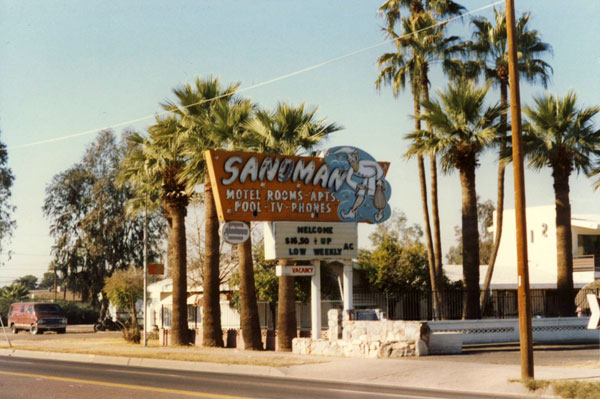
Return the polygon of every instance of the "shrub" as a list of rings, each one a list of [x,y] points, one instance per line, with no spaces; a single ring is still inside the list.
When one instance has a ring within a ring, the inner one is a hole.
[[[55,301],[61,308],[65,314],[67,318],[69,324],[92,324],[96,322],[99,317],[99,313],[98,309],[95,309],[91,304],[87,303],[74,302],[61,300]]]

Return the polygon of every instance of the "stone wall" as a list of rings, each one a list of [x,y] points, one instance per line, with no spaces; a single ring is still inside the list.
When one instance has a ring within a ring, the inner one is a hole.
[[[293,340],[293,352],[299,354],[310,354],[336,356],[353,357],[381,358],[415,356],[423,356],[428,354],[428,347],[430,332],[426,322],[381,320],[372,321],[352,320],[351,313],[343,313],[335,308],[328,312],[328,339],[297,338]]]

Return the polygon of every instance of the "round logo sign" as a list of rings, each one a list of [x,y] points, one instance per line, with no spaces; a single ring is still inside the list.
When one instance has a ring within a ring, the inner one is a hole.
[[[221,236],[225,242],[233,245],[240,244],[244,242],[249,238],[250,234],[250,229],[249,225],[243,222],[231,221],[227,222],[221,226]]]

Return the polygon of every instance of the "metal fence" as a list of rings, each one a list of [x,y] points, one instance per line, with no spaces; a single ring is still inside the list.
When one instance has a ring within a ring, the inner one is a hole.
[[[381,308],[390,320],[433,320],[432,292],[411,292],[395,293],[368,292],[364,293],[353,293],[354,308]],[[493,290],[481,312],[483,318],[513,318],[518,316],[517,290]],[[547,317],[559,317],[559,300],[556,289],[531,289],[532,316]],[[444,319],[461,319],[465,292],[461,290],[442,291],[442,314]],[[587,302],[584,298],[586,293],[600,294],[600,289],[592,289],[588,290],[573,290],[571,297],[574,302],[578,299],[576,306],[580,306],[583,314],[587,313]]]
[[[355,309],[380,309],[392,320],[434,320],[431,292],[416,291],[399,293],[389,292],[354,292],[353,297],[353,304]],[[497,319],[518,317],[517,290],[492,290],[488,300],[481,312],[483,318],[492,318]],[[547,317],[558,317],[559,299],[555,289],[531,289],[532,316]],[[461,319],[465,292],[461,290],[442,291],[442,314],[444,319]],[[274,329],[277,325],[277,303],[258,302],[258,307],[261,329]],[[309,330],[311,326],[311,318],[310,303],[296,302],[296,309],[297,329],[302,330]],[[228,304],[222,303],[222,328],[239,328],[239,315],[235,309],[231,309]],[[599,296],[600,289],[574,290],[572,294],[572,300],[582,307],[581,312],[585,315],[588,311],[585,296],[588,292]],[[327,326],[327,311],[334,308],[343,309],[342,301],[322,300],[321,305],[321,326]],[[201,308],[188,304],[188,325],[198,327],[201,323]],[[171,327],[171,311],[170,306],[161,306],[161,327]]]

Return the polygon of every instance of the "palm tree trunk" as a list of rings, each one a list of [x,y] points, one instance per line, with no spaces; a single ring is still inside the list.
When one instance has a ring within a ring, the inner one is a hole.
[[[279,276],[278,299],[278,318],[277,325],[278,351],[287,352],[292,351],[292,340],[297,334],[297,330],[295,305],[294,276]],[[287,261],[281,261],[282,266],[287,266]]]
[[[168,240],[168,244],[172,250],[170,262],[171,276],[173,281],[171,341],[173,345],[187,345],[190,341],[187,319],[187,279],[185,221],[186,206],[181,199],[173,198],[175,199],[168,199],[165,203],[169,217]]]
[[[205,181],[205,251],[203,277],[203,320],[202,324],[203,334],[203,346],[212,347],[224,347],[221,324],[220,299],[219,264],[219,241],[218,228],[219,226],[212,188],[208,175],[207,174]]]
[[[432,208],[433,230],[433,237],[434,267],[433,265],[434,276],[431,283],[433,295],[433,306],[435,319],[440,320],[443,316],[441,311],[443,301],[441,289],[443,273],[441,238],[438,198],[437,167],[436,158],[436,154],[430,154],[431,183],[431,196]],[[428,71],[428,65],[424,63],[422,73],[421,88],[424,102],[429,100]],[[428,123],[427,129],[430,133],[432,130]]]
[[[240,297],[241,307],[240,322],[245,349],[256,350],[263,350],[262,343],[260,325],[257,302],[252,255],[252,245],[251,236],[243,243],[238,245],[239,262],[240,284]]]
[[[460,175],[462,194],[462,211],[463,255],[463,280],[465,288],[465,294],[463,298],[463,319],[480,319],[479,296],[479,238],[477,218],[477,203],[475,183],[475,159],[464,162],[469,165],[463,165],[460,169]]]
[[[480,295],[480,310],[484,311],[489,295],[489,290],[501,239],[502,234],[503,220],[505,168],[506,164],[501,159],[506,148],[506,137],[507,115],[503,114],[501,117],[502,133],[499,151],[497,186],[496,227],[495,231],[494,246],[491,253],[485,278],[482,291]],[[501,105],[505,107],[508,105],[508,87],[507,82],[501,81],[500,92],[501,90]]]
[[[566,168],[554,167],[553,172],[555,197],[557,241],[557,283],[559,316],[564,317],[574,317],[575,311],[573,285],[573,266],[572,243],[571,220],[571,212],[569,194],[569,182],[570,170]]]

